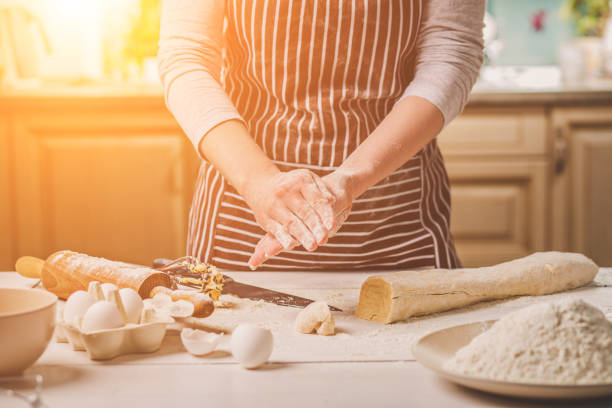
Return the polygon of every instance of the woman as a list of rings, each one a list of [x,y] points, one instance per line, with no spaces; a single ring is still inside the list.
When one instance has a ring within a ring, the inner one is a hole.
[[[263,264],[268,269],[451,268],[460,266],[449,229],[450,205],[448,178],[435,139],[440,130],[462,110],[482,63],[482,24],[484,0],[352,0],[167,0],[163,4],[159,58],[167,105],[193,143],[203,160],[191,209],[187,247],[190,255],[228,269],[253,269]]]

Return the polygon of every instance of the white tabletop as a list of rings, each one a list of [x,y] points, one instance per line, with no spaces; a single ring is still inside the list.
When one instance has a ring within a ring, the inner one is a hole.
[[[284,407],[320,406],[381,407],[528,407],[559,406],[558,401],[549,404],[504,398],[469,390],[452,384],[438,377],[398,349],[378,360],[365,357],[353,357],[350,352],[340,353],[340,345],[360,340],[360,336],[372,333],[371,321],[359,327],[351,315],[364,274],[348,273],[230,273],[236,280],[324,300],[343,308],[344,312],[337,314],[338,328],[346,333],[338,339],[329,338],[330,349],[344,357],[336,361],[325,356],[319,344],[325,337],[303,335],[308,342],[303,344],[316,356],[320,352],[323,357],[319,361],[302,352],[299,358],[284,358],[290,355],[282,351],[284,339],[280,339],[271,363],[257,370],[246,370],[237,365],[227,353],[219,352],[208,358],[191,357],[177,348],[175,335],[168,335],[160,351],[151,355],[127,356],[104,362],[89,361],[83,352],[74,352],[65,344],[52,343],[43,356],[25,374],[42,374],[44,378],[43,400],[48,407],[203,407],[247,406]],[[398,325],[382,326],[377,330],[389,334],[378,340],[384,343],[406,332],[413,333],[405,339],[415,338],[429,331],[467,322],[499,317],[507,312],[534,302],[564,296],[581,297],[600,307],[612,319],[612,268],[600,271],[596,285],[546,297],[526,297],[498,302],[490,302],[460,310],[412,320]],[[11,273],[0,273],[0,286],[11,286],[28,284]],[[612,407],[612,399],[566,404],[562,406]],[[380,343],[360,343],[362,347],[380,348]],[[284,330],[273,325],[276,337],[283,336]],[[224,311],[218,310],[217,320],[223,321]],[[6,399],[0,399],[0,406],[4,406]],[[294,309],[285,312],[287,319]],[[254,319],[265,315],[252,314]],[[231,327],[240,321],[231,321]]]

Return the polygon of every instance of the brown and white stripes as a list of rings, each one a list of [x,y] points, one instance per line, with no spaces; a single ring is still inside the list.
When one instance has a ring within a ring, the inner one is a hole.
[[[415,43],[422,15],[421,1],[395,0],[227,0],[222,85],[256,141],[268,156],[283,170],[306,168],[320,175],[334,171],[390,111],[412,79],[415,65]],[[324,246],[311,253],[299,247],[270,258],[260,269],[323,269],[457,267],[459,263],[449,229],[450,203],[448,179],[440,152],[434,140],[402,167],[373,187],[355,201],[349,217],[337,235]],[[264,232],[255,221],[253,214],[244,201],[212,165],[204,161],[200,170],[190,216],[187,253],[228,269],[248,269],[247,261]]]

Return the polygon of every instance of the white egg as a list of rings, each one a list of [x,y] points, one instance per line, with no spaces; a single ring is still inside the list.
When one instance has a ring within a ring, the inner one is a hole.
[[[108,300],[108,293],[114,290],[118,290],[118,288],[115,284],[111,283],[104,283],[100,285],[100,287],[101,289],[105,299]]]
[[[140,320],[140,316],[144,305],[143,301],[139,294],[133,289],[129,288],[123,288],[119,290],[119,295],[125,311],[126,315],[127,323],[138,324]]]
[[[70,295],[65,304],[63,312],[63,318],[64,322],[75,327],[79,328],[83,317],[87,311],[89,307],[95,303],[95,299],[87,292],[80,290]]]
[[[86,333],[94,331],[112,329],[122,327],[124,323],[122,315],[114,303],[107,301],[98,301],[89,308],[83,317],[81,327],[81,331]]]
[[[267,362],[273,350],[273,338],[272,334],[269,330],[258,327],[252,324],[242,324],[234,329],[231,339],[231,349],[234,357],[244,368],[256,368]]]

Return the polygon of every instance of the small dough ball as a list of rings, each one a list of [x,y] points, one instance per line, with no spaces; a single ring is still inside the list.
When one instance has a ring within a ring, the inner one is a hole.
[[[273,337],[271,332],[266,329],[258,327],[252,324],[242,324],[234,329],[231,339],[231,348],[234,358],[244,367],[249,369],[256,368],[267,362],[273,350]]]
[[[124,320],[120,312],[114,303],[107,301],[98,301],[91,306],[84,315],[82,320],[81,331],[86,333],[101,330],[113,329],[121,327],[124,325]]]
[[[333,317],[326,302],[320,301],[316,301],[309,305],[298,314],[295,323],[296,330],[301,333],[308,334],[315,332],[320,335],[334,335],[335,331],[335,323]]]

